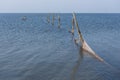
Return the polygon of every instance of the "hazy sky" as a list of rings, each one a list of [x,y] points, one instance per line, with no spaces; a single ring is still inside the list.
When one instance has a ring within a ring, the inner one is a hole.
[[[15,12],[20,13],[48,13],[50,12],[55,13],[53,12],[58,13],[69,13],[73,12],[86,13],[120,13],[120,0],[0,0],[0,13],[17,13]]]

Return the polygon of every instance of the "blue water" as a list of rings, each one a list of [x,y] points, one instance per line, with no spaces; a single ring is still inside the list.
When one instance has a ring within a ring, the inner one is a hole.
[[[72,35],[67,31],[71,29],[71,26],[72,14],[54,14],[55,15],[55,22],[53,27],[49,22],[48,24],[46,20],[48,15],[49,14],[0,14],[0,80],[120,80],[120,46],[120,14],[76,14],[77,18],[82,34],[84,38],[94,51],[108,63],[109,64],[106,64],[102,62],[100,62],[89,55],[84,54],[82,59],[80,54],[80,50],[75,44],[72,38]],[[61,28],[59,29],[57,23],[58,25],[57,16],[59,15],[61,19]],[[25,21],[21,19],[25,15],[27,19]],[[52,14],[50,14],[50,19],[52,20]],[[77,33],[75,33],[75,37],[78,38]]]

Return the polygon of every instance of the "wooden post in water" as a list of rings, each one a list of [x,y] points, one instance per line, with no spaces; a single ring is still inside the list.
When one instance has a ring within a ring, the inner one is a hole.
[[[73,36],[74,34],[74,30],[75,22],[73,17],[72,19],[72,29],[71,32]]]
[[[60,20],[60,16],[58,16],[58,28],[62,27],[61,26]]]
[[[74,32],[75,22],[73,17],[71,23],[72,21],[72,30],[69,30],[69,31],[74,37]]]
[[[99,60],[99,61],[104,62],[105,62],[102,58],[97,55],[91,48],[83,38],[79,28],[78,24],[75,13],[73,13],[73,16],[76,26],[79,37],[80,41],[82,45],[82,49],[87,52],[92,56]]]
[[[47,22],[50,23],[50,15],[48,15],[47,18]]]
[[[84,41],[84,40],[82,36],[81,32],[78,25],[78,22],[77,22],[75,13],[73,13],[73,19],[75,23],[76,27],[79,37],[81,43],[85,42]]]
[[[55,18],[53,14],[52,19],[52,25],[54,25],[54,22]]]

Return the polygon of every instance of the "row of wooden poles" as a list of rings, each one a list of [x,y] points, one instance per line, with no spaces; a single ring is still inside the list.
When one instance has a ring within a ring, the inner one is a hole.
[[[58,21],[58,28],[62,27],[61,26],[61,21],[60,16],[57,17]],[[51,24],[54,25],[55,17],[53,14]],[[48,15],[47,18],[47,22],[50,23],[50,15]]]
[[[80,65],[81,59],[83,58],[83,54],[85,54],[82,52],[87,52],[87,53],[101,62],[105,63],[107,65],[115,70],[116,70],[114,67],[109,64],[94,52],[92,49],[87,43],[84,39],[80,30],[77,19],[76,20],[76,15],[77,14],[73,13],[72,24],[72,29],[69,31],[72,35],[74,38],[74,30],[76,25],[77,34],[78,33],[79,38],[78,42],[77,40],[73,38],[75,42],[75,45],[76,43],[79,48],[78,43],[79,45],[79,41],[81,45],[79,50],[80,52],[80,57],[78,62],[79,62],[73,69],[72,73],[71,74],[71,80],[74,80],[75,78],[75,74],[79,65]],[[60,21],[60,16],[58,16],[58,28],[61,28],[61,21],[60,23],[61,19]],[[54,25],[54,17],[53,15],[51,24]],[[50,23],[50,16],[47,17],[47,22]]]
[[[83,57],[84,54],[85,53],[86,53],[93,57],[99,61],[105,63],[103,64],[109,65],[107,66],[115,70],[115,71],[119,71],[118,70],[104,60],[93,51],[93,50],[87,43],[84,39],[80,30],[77,19],[76,20],[76,15],[77,14],[73,13],[72,24],[72,29],[69,31],[72,35],[75,42],[75,43],[79,49],[80,54],[79,52],[80,56],[79,57],[78,64],[75,66],[74,67],[71,74],[71,80],[75,80],[75,73],[76,73],[79,66],[81,62],[81,61],[84,56]],[[79,38],[78,40],[74,39],[74,34],[75,30],[74,32],[75,27],[76,25],[76,28]],[[60,20],[61,22],[60,17],[59,15],[57,19],[58,19],[58,28],[61,28],[61,24]],[[52,19],[52,23],[50,24],[54,25],[54,22],[55,18],[53,15]],[[47,22],[50,23],[50,18],[48,15],[47,20]],[[80,46],[78,45],[80,42],[81,45]]]
[[[72,30],[68,31],[71,33],[72,33],[73,37],[74,35],[74,30],[76,25],[77,32],[79,37],[79,41],[77,41],[75,38],[75,42],[78,44],[77,42],[79,42],[81,43],[81,46],[83,50],[87,52],[91,55],[95,57],[97,59],[102,62],[104,62],[104,60],[95,53],[90,47],[85,40],[84,40],[79,27],[76,17],[76,15],[77,14],[73,13],[72,24]],[[58,19],[58,28],[62,27],[61,26],[60,17],[59,15],[57,19]],[[51,24],[54,25],[54,22],[55,18],[53,14]],[[50,23],[50,16],[47,17],[47,22]]]

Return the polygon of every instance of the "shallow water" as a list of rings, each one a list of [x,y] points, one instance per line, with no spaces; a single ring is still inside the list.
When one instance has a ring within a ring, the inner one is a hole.
[[[72,38],[72,35],[67,31],[71,29],[71,26],[72,14],[54,14],[55,16],[60,15],[61,21],[61,29],[58,29],[58,23],[56,19],[53,27],[52,25],[47,23],[46,19],[48,15],[49,14],[0,14],[0,80],[120,80],[120,63],[119,65],[120,59],[119,57],[120,55],[120,14],[77,14],[77,19],[83,36],[87,42],[97,54],[103,58],[108,64],[103,64],[105,63],[100,62],[89,55],[85,54],[86,55],[81,55],[81,50],[75,44]],[[28,17],[26,21],[23,21],[21,18],[24,16]],[[77,37],[77,33],[75,33],[75,37]]]

